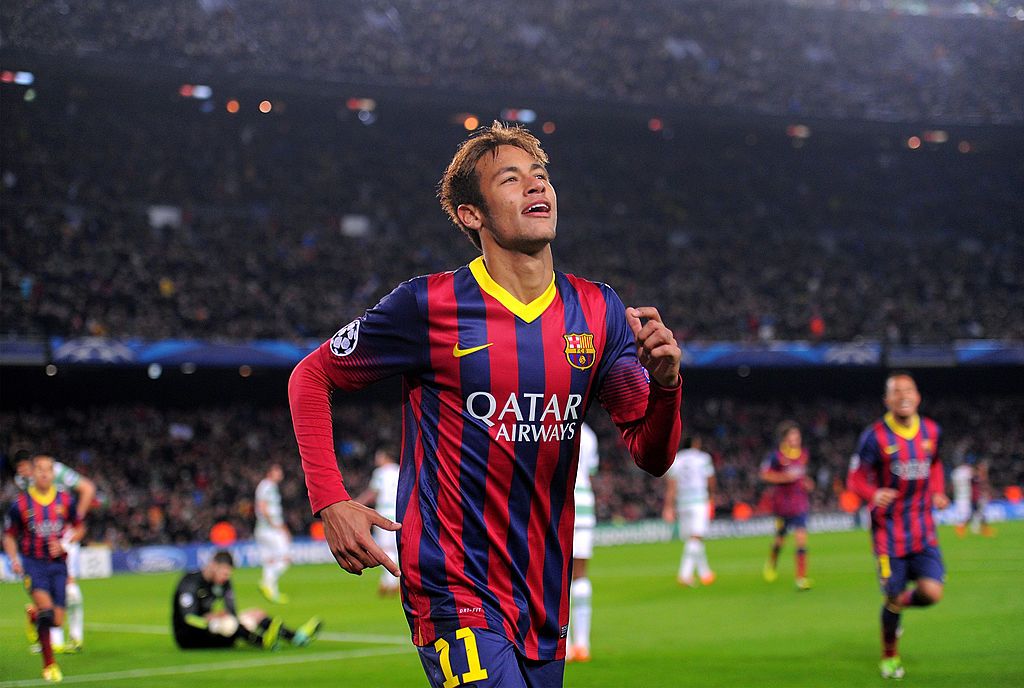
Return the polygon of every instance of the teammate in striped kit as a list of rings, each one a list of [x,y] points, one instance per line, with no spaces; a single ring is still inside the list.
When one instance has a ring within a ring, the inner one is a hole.
[[[299,363],[288,384],[292,415],[313,511],[322,518],[328,542],[341,567],[354,574],[380,563],[402,578],[403,604],[424,669],[432,686],[561,686],[569,612],[574,482],[582,419],[595,399],[609,411],[639,467],[658,476],[673,460],[680,432],[680,349],[654,307],[626,308],[610,287],[554,271],[550,244],[555,236],[557,204],[540,144],[528,131],[495,123],[461,145],[441,180],[441,205],[483,254],[468,266],[407,281]],[[354,390],[395,374],[403,378],[403,441],[400,462],[397,523],[352,500],[344,488],[333,445],[330,400],[332,389]],[[372,525],[398,531],[401,570],[369,536]]]
[[[51,628],[51,643],[56,653],[79,653],[84,647],[84,599],[77,580],[80,575],[80,542],[68,540],[64,544],[67,555],[66,611],[69,641],[65,643],[64,631],[62,627],[55,626]],[[77,519],[83,523],[97,494],[95,483],[60,461],[54,460],[53,465],[54,478],[53,483],[58,490],[77,495]],[[15,456],[16,474],[14,480],[19,490],[27,490],[32,483],[33,465],[32,456],[27,450],[20,450]],[[28,628],[29,642],[34,644],[38,642],[35,632],[35,625],[30,622]],[[29,618],[34,614],[35,609],[28,609]]]
[[[814,489],[814,481],[807,475],[809,454],[802,442],[802,434],[798,425],[793,420],[782,421],[777,429],[778,447],[765,458],[760,469],[760,479],[773,485],[772,494],[773,512],[776,518],[776,532],[769,555],[763,570],[763,577],[768,582],[774,582],[778,578],[777,568],[778,558],[787,532],[792,528],[796,545],[795,558],[795,584],[798,591],[811,590],[812,582],[807,576],[807,519],[809,508],[808,493]]]
[[[901,679],[905,673],[897,648],[902,610],[907,607],[925,607],[939,602],[943,595],[945,573],[931,508],[945,508],[949,503],[945,490],[943,466],[939,454],[941,431],[935,421],[917,415],[921,398],[914,380],[908,372],[896,372],[887,377],[884,400],[888,413],[863,431],[848,475],[848,487],[870,505],[872,541],[880,582],[885,598],[881,612],[882,656],[880,671],[883,677]],[[905,590],[909,580],[917,580],[915,589]]]
[[[286,604],[289,600],[287,595],[281,593],[279,589],[279,580],[289,566],[290,556],[291,535],[284,521],[279,485],[283,478],[283,470],[279,464],[272,464],[264,477],[257,486],[255,497],[256,526],[254,534],[259,548],[262,566],[262,576],[258,588],[262,595],[271,603]]]
[[[590,635],[592,612],[592,585],[588,575],[588,562],[592,558],[594,531],[596,525],[595,500],[591,479],[597,472],[599,465],[598,443],[596,433],[585,423],[580,426],[580,446],[574,493],[575,509],[572,580],[570,588],[570,613],[569,640],[566,656],[567,661],[587,662],[591,660],[590,645]]]
[[[59,682],[63,678],[61,670],[55,661],[50,632],[52,627],[60,627],[63,623],[67,575],[66,553],[63,541],[80,541],[82,534],[75,499],[70,493],[58,490],[54,484],[54,460],[51,456],[40,455],[33,458],[32,482],[28,489],[19,494],[5,516],[3,539],[3,548],[10,561],[13,573],[24,576],[26,590],[32,599],[34,620],[41,649],[44,681]]]
[[[696,567],[702,585],[711,585],[716,578],[708,563],[704,542],[710,520],[711,502],[715,483],[714,470],[711,455],[702,450],[702,441],[700,435],[684,440],[684,449],[678,453],[667,475],[668,480],[662,519],[672,524],[678,518],[679,536],[686,542],[677,575],[677,583],[687,587],[695,587],[693,574]]]
[[[399,478],[399,467],[394,454],[389,448],[382,447],[375,452],[374,459],[375,466],[368,488],[355,500],[369,506],[374,506],[377,512],[385,518],[394,521],[397,517],[397,494]],[[373,539],[388,556],[397,563],[398,557],[397,537],[395,532],[374,526],[373,531]],[[383,566],[378,591],[383,596],[393,595],[399,591],[399,578]]]

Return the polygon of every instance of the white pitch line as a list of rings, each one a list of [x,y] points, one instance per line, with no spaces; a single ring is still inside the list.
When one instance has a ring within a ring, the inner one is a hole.
[[[64,676],[64,683],[83,683],[117,681],[162,676],[169,676],[202,673],[216,671],[253,668],[264,666],[293,664],[388,655],[404,653],[409,650],[394,648],[378,648],[374,649],[340,651],[327,653],[280,656],[256,659],[200,664],[160,667],[83,675]],[[48,685],[44,680],[37,679],[0,682],[0,688],[19,688]]]

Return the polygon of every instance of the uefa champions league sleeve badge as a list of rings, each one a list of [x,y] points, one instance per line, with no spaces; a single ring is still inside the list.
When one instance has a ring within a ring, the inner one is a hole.
[[[359,332],[360,320],[356,319],[338,331],[332,338],[330,343],[330,347],[333,354],[340,357],[344,357],[350,355],[355,349],[357,345]]]

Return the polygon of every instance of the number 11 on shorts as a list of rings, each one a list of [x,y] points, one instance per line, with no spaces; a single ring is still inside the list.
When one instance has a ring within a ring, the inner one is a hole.
[[[457,630],[455,637],[463,641],[467,658],[468,671],[461,675],[461,679],[453,674],[450,655],[451,646],[445,639],[438,639],[434,645],[438,655],[442,671],[445,678],[442,688],[453,688],[457,686],[488,678],[488,671],[481,667],[476,639],[471,628],[466,627]]]

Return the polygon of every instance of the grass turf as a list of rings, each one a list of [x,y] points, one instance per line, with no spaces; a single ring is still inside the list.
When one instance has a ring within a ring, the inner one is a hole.
[[[800,593],[793,588],[791,541],[780,559],[780,578],[773,585],[762,582],[761,569],[768,547],[768,538],[710,541],[706,549],[719,579],[709,588],[685,589],[674,583],[682,543],[597,548],[590,566],[594,590],[592,663],[567,665],[565,686],[757,686],[761,688],[811,686],[871,686],[885,683],[877,676],[879,595],[866,533],[811,534],[809,545],[809,575],[816,581],[813,591]],[[66,683],[101,686],[220,686],[349,685],[382,687],[427,685],[398,601],[376,596],[376,571],[355,578],[327,565],[289,569],[281,584],[293,601],[284,607],[266,604],[256,590],[257,570],[237,570],[234,583],[240,607],[261,606],[281,615],[293,628],[315,613],[325,618],[324,636],[310,647],[267,653],[245,648],[229,651],[178,651],[168,633],[171,597],[177,574],[125,575],[81,582],[86,606],[86,648],[82,654],[59,657]],[[946,527],[939,533],[947,568],[946,597],[937,607],[905,612],[901,651],[907,671],[906,686],[1024,686],[1024,523],[1001,523],[997,538],[958,538]],[[40,658],[28,653],[23,628],[25,594],[15,584],[0,585],[0,688],[40,684]]]

